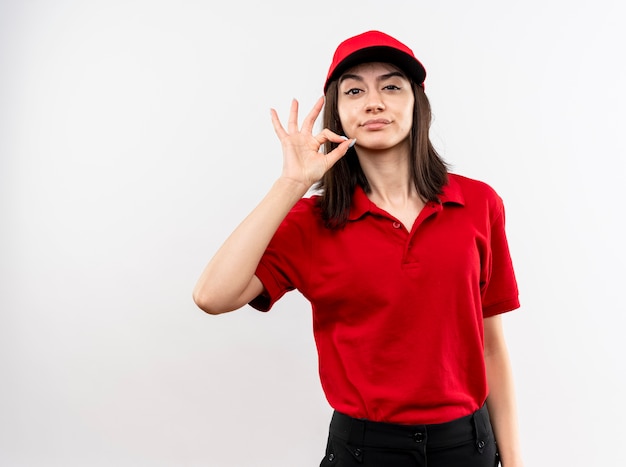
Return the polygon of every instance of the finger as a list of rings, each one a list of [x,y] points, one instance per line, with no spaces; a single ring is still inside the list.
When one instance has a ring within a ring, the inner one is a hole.
[[[336,143],[341,143],[349,139],[348,137],[337,134],[326,128],[325,128],[314,138],[322,144],[328,141]]]
[[[303,132],[312,133],[313,128],[316,121],[323,107],[324,103],[324,96],[321,96],[316,102],[312,109],[303,121],[302,130]]]
[[[333,166],[338,160],[345,156],[349,149],[356,143],[356,138],[351,140],[345,140],[340,144],[332,151],[327,154],[326,155],[327,160],[329,168]]]
[[[275,132],[279,138],[280,139],[284,138],[287,134],[282,125],[277,114],[276,110],[272,108],[273,109],[270,109],[272,125],[273,125]]]
[[[289,118],[288,123],[288,131],[290,134],[294,134],[298,132],[298,101],[295,99],[293,99],[291,105]]]

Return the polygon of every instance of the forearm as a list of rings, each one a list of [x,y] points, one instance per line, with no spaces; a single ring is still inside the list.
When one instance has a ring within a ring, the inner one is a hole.
[[[518,421],[512,372],[509,357],[506,347],[503,342],[496,349],[485,353],[485,358],[489,388],[490,392],[487,401],[489,411],[503,467],[519,467],[523,466],[519,438]]]
[[[250,299],[248,291],[261,258],[271,239],[288,212],[307,191],[307,186],[288,179],[280,178],[273,185],[267,194],[257,206],[239,225],[225,241],[204,269],[194,289],[193,298],[197,305],[206,312],[216,314],[234,310],[242,306]]]
[[[215,254],[204,270],[194,289],[193,298],[197,305],[206,312],[216,314],[227,312],[239,308],[263,291],[263,286],[255,276],[256,269],[269,243],[283,220],[290,210],[336,161],[343,157],[348,149],[355,142],[325,129],[314,137],[311,131],[324,103],[324,98],[320,97],[309,114],[303,119],[302,128],[298,130],[298,101],[293,99],[288,122],[288,130],[284,129],[275,110],[271,110],[272,121],[275,131],[281,142],[283,153],[283,168],[281,177],[275,182],[265,197],[234,231]],[[330,140],[339,145],[327,154],[319,152],[320,147]]]

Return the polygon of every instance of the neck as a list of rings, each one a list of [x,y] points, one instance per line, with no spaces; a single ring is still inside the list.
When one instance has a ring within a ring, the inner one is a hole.
[[[378,202],[405,202],[418,194],[410,174],[410,166],[408,153],[396,151],[376,152],[367,152],[359,151],[358,156],[361,167],[368,181],[371,191],[370,197],[378,204]]]
[[[368,181],[371,191],[368,196],[372,202],[392,215],[402,222],[407,230],[410,230],[417,216],[425,204],[418,193],[410,173],[410,166],[408,152],[402,153],[395,151],[388,151],[384,153],[365,153],[361,151],[358,155],[362,169]]]

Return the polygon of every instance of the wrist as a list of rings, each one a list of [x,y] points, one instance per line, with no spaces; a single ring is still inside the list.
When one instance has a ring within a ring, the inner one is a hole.
[[[299,198],[305,195],[312,186],[306,183],[289,177],[281,176],[276,181],[274,185],[278,190],[284,191],[294,196]]]
[[[501,454],[500,457],[501,467],[524,467],[524,464],[522,460],[521,456],[512,456],[503,458]]]

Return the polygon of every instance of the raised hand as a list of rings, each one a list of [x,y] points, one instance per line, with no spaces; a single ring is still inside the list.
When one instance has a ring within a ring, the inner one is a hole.
[[[271,109],[272,124],[282,146],[283,154],[283,168],[282,177],[302,184],[308,189],[315,183],[344,155],[354,142],[325,128],[318,135],[313,135],[313,127],[324,104],[324,98],[320,97],[304,120],[300,129],[298,127],[298,101],[294,99],[291,105],[287,128],[286,131],[282,125],[275,109]],[[333,151],[327,154],[320,152],[321,146],[328,141],[340,143]]]

